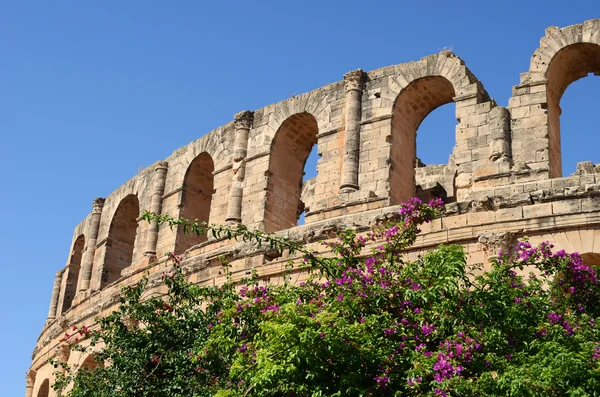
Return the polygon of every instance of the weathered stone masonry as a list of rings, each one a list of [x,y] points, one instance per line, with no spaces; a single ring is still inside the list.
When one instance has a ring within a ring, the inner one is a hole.
[[[93,326],[95,317],[109,313],[117,306],[120,287],[135,283],[148,271],[153,285],[148,296],[161,293],[160,273],[167,266],[164,255],[173,251],[183,254],[185,271],[192,282],[210,285],[222,284],[219,257],[229,260],[234,277],[239,279],[255,268],[267,282],[279,283],[287,261],[297,258],[243,243],[186,236],[182,230],[172,230],[139,220],[142,209],[219,224],[241,224],[306,242],[312,248],[321,249],[320,241],[333,237],[336,231],[348,227],[364,230],[396,214],[397,204],[413,196],[443,198],[446,203],[446,215],[425,226],[409,258],[442,242],[462,244],[471,263],[486,263],[500,250],[511,249],[515,239],[527,236],[533,243],[547,240],[564,249],[581,252],[589,264],[600,264],[600,166],[583,161],[574,175],[562,177],[560,143],[560,99],[568,85],[590,73],[600,74],[600,18],[564,28],[549,27],[531,59],[530,69],[521,75],[507,108],[497,105],[461,59],[447,50],[417,61],[365,72],[359,69],[346,74],[343,80],[255,111],[238,112],[232,122],[209,133],[139,173],[107,197],[94,200],[91,213],[75,229],[66,266],[56,274],[48,316],[33,353],[32,364],[26,378],[26,396],[52,396],[53,368],[46,363],[49,356],[71,364],[95,365],[93,359],[71,351],[59,338],[73,325]],[[455,144],[447,164],[425,165],[416,162],[416,136],[420,124],[432,110],[447,103],[455,103],[456,119]],[[314,144],[318,150],[317,176],[303,183],[303,167]],[[297,226],[298,216],[304,212],[306,224]]]

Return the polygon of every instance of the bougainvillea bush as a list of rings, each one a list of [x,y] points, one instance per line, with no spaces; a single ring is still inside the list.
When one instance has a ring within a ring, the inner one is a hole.
[[[91,369],[58,365],[56,391],[72,396],[507,396],[600,395],[600,287],[596,270],[584,264],[580,255],[558,251],[548,242],[535,247],[523,240],[510,252],[502,252],[486,271],[479,269],[477,277],[469,272],[462,247],[442,244],[411,263],[402,254],[415,242],[419,225],[439,215],[443,205],[438,199],[426,204],[414,199],[401,206],[399,221],[360,235],[349,229],[336,239],[324,244],[330,255],[320,256],[293,242],[240,227],[234,228],[209,226],[147,213],[144,217],[197,233],[208,233],[288,250],[304,257],[301,267],[312,274],[306,282],[295,285],[288,281],[281,285],[263,285],[257,277],[217,287],[202,287],[187,283],[177,256],[171,255],[174,267],[163,276],[168,292],[164,297],[141,299],[149,281],[122,290],[120,309],[98,321],[98,330],[76,329],[64,337],[78,350],[93,350],[99,365]]]

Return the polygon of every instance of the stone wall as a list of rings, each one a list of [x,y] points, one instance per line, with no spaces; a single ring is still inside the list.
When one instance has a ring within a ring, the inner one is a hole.
[[[279,283],[287,261],[298,259],[285,252],[280,254],[244,243],[208,238],[190,238],[181,231],[139,221],[142,209],[219,224],[239,224],[299,240],[320,251],[320,242],[335,236],[336,231],[350,227],[363,231],[396,215],[398,203],[416,195],[425,198],[442,197],[446,204],[446,215],[423,227],[423,233],[407,256],[411,258],[440,243],[451,242],[464,246],[471,264],[488,262],[500,250],[510,249],[517,238],[529,237],[532,242],[548,240],[563,249],[581,252],[590,264],[600,264],[600,167],[589,162],[580,163],[575,174],[562,178],[560,144],[560,98],[569,84],[589,73],[600,74],[600,19],[564,28],[548,28],[531,60],[530,70],[522,74],[507,108],[497,105],[459,57],[447,50],[417,61],[366,72],[355,70],[343,75],[343,80],[266,107],[236,114],[232,122],[207,134],[147,168],[104,199],[95,199],[92,211],[75,229],[66,266],[56,274],[48,317],[35,348],[27,378],[27,396],[53,395],[46,385],[54,379],[46,358],[55,357],[67,362],[93,364],[93,358],[68,352],[60,338],[72,325],[93,325],[94,318],[115,309],[121,286],[134,284],[148,271],[151,275],[150,295],[161,294],[160,274],[166,266],[165,253],[174,251],[184,256],[183,266],[191,281],[212,286],[223,282],[219,257],[229,260],[234,279],[240,279],[255,268],[267,282]],[[435,108],[453,101],[457,118],[455,144],[447,164],[422,166],[416,159],[416,133],[422,121]],[[314,144],[318,151],[317,176],[303,183],[303,167]],[[298,218],[303,212],[306,224],[297,226]]]

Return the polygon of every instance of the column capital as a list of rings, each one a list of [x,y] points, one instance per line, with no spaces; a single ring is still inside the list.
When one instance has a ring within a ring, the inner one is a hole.
[[[69,345],[65,343],[62,343],[56,347],[54,351],[54,354],[57,359],[60,363],[67,363],[70,355],[71,349]]]
[[[93,202],[93,208],[92,213],[100,213],[105,203],[105,198],[96,198]]]
[[[155,168],[155,172],[157,170],[164,169],[168,169],[168,162],[166,161],[158,161],[156,164]]]
[[[32,369],[31,369],[26,372],[26,387],[31,387],[31,389],[34,385],[35,380],[37,372],[36,370]]]
[[[254,116],[254,112],[248,110],[244,110],[235,114],[234,117],[235,128],[236,130],[241,129],[247,129],[251,128],[253,122]]]
[[[363,89],[363,85],[365,73],[362,69],[358,69],[347,72],[344,76],[345,90],[347,91],[356,90],[360,91]]]
[[[478,237],[478,241],[481,245],[485,254],[486,254],[488,261],[497,258],[499,252],[509,252],[513,247],[513,243],[515,238],[515,234],[509,231],[503,232],[489,232],[483,233]]]

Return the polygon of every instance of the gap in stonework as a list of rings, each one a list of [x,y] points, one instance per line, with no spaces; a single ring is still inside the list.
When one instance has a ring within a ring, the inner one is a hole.
[[[318,145],[314,144],[308,157],[304,167],[303,172],[304,172],[302,181],[303,183],[303,188],[306,184],[306,182],[313,178],[316,178],[317,174],[317,164],[320,157],[318,153]],[[305,224],[305,216],[306,210],[301,212],[301,213],[298,219],[298,226]]]
[[[416,145],[417,158],[425,165],[436,165],[447,164],[456,140],[456,127],[457,123],[455,113],[455,105],[453,102],[440,106],[427,115],[417,130]]]
[[[433,198],[440,198],[447,202],[455,201],[454,170],[447,167],[455,142],[457,121],[455,115],[455,104],[451,102],[435,109],[423,120],[416,133],[415,195],[425,201],[429,201]]]

